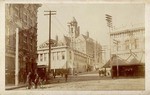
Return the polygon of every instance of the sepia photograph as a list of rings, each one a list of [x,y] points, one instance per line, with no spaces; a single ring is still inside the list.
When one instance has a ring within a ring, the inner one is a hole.
[[[30,3],[5,3],[5,79],[5,91],[144,91],[145,89],[145,4],[143,3],[99,3]]]

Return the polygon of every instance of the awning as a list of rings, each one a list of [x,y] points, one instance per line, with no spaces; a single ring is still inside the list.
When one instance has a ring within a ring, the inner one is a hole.
[[[130,62],[126,61],[122,59],[123,60],[119,59],[113,60],[113,64],[112,62],[113,66],[118,66],[116,65],[121,66],[132,66],[141,65],[145,65],[138,60],[139,59],[133,58]]]
[[[128,63],[128,62],[122,59],[121,60],[118,56],[118,58],[113,59],[112,64],[111,62],[112,66],[117,66],[117,65],[121,66],[129,64]]]
[[[129,62],[119,57],[115,57],[110,63],[110,59],[104,66],[101,67],[104,68],[110,68],[110,64],[112,64],[112,66],[118,66],[116,65],[121,66],[126,66],[139,65],[144,65],[144,64],[140,62],[140,61],[135,58],[134,58]]]
[[[129,62],[128,66],[129,65],[144,65],[144,63],[140,62],[138,59],[134,58]]]
[[[45,65],[39,65],[36,67],[41,68],[47,68],[49,66]]]
[[[101,67],[103,68],[110,68],[110,60],[103,66]]]

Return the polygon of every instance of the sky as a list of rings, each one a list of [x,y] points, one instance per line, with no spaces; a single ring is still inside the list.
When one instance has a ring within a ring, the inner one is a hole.
[[[47,40],[48,40],[49,36],[48,34],[49,32],[49,20],[48,16],[45,16],[46,12],[43,11],[50,11],[48,10],[55,11],[56,11],[56,15],[52,15],[52,23],[51,38],[55,39],[55,36],[58,35],[60,39],[61,37],[62,39],[62,35],[67,35],[68,33],[68,28],[67,23],[71,21],[73,17],[75,17],[78,23],[78,26],[80,26],[80,33],[82,34],[86,34],[87,30],[89,33],[91,38],[92,38],[97,41],[102,45],[109,45],[109,28],[107,27],[107,23],[105,18],[105,14],[108,14],[112,16],[112,21],[114,29],[114,31],[121,30],[128,28],[140,26],[144,26],[145,22],[145,14],[144,16],[145,9],[144,4],[99,4],[72,4],[63,3],[59,4],[43,4],[42,7],[39,8],[38,13],[38,46]]]

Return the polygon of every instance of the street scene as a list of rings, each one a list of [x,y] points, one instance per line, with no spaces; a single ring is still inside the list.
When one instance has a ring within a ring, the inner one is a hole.
[[[144,4],[66,4],[27,4],[15,4],[7,3],[5,9],[5,18],[6,25],[5,30],[5,50],[5,90],[22,90],[29,91],[31,90],[36,91],[40,90],[49,91],[60,91],[58,90],[67,91],[65,90],[72,91],[140,91],[145,90],[145,23],[144,25],[145,15],[145,8]]]
[[[138,91],[143,91],[144,89],[144,79],[142,78],[126,78],[112,79],[109,77],[99,77],[97,73],[93,73],[93,72],[89,74],[85,74],[76,76],[69,76],[67,81],[66,83],[65,78],[60,77],[56,77],[58,78],[52,80],[50,84],[46,84],[41,86],[40,84],[37,88],[37,89],[32,88],[32,90],[40,90],[57,91],[62,90],[67,91],[65,90],[72,91],[89,91],[90,88],[90,91],[118,91],[116,90],[125,91],[133,91],[131,90]],[[26,88],[28,87],[23,87],[19,88],[13,88],[16,90],[30,90]]]

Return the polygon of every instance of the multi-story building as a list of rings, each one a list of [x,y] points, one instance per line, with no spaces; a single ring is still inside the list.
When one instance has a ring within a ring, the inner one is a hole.
[[[87,30],[86,35],[82,34],[80,34],[80,26],[79,28],[78,23],[74,17],[73,16],[73,20],[68,23],[69,31],[69,33],[71,41],[70,47],[71,47],[76,50],[78,50],[78,51],[83,53],[86,54],[92,58],[90,61],[92,63],[94,63],[92,65],[94,69],[98,67],[99,68],[101,66],[102,62],[102,54],[101,50],[102,48],[100,44],[96,41],[93,41],[95,40],[91,38],[89,33]]]
[[[127,62],[123,62],[124,64],[116,63],[118,66],[121,65],[126,65],[131,66],[131,68],[129,68],[135,70],[135,65],[142,65],[142,69],[144,64],[141,63],[145,63],[145,31],[144,27],[137,27],[139,28],[135,28],[119,31],[113,32],[112,31],[110,35],[111,39],[111,53],[112,55],[116,55],[118,56],[125,61]],[[134,66],[132,67],[131,65],[132,65]],[[126,64],[124,63],[128,63]],[[142,70],[144,70],[143,68]],[[120,67],[121,69],[121,66]],[[137,68],[136,69],[137,71]]]
[[[87,65],[88,60],[88,56],[85,54],[74,50],[72,53],[72,49],[70,47],[66,46],[58,46],[56,47],[52,47],[51,50],[51,61],[50,66],[52,71],[55,71],[53,70],[57,71],[65,69],[69,70],[70,73],[75,72],[85,72],[87,69],[88,63]],[[39,48],[38,51],[38,63],[39,67],[41,66],[43,67],[44,65],[46,69],[47,68],[49,64],[49,49],[48,47],[44,49],[43,48]]]
[[[110,36],[111,36],[111,45],[112,49],[111,47],[112,54],[116,54],[122,58],[125,59],[127,59],[130,61],[130,57],[129,59],[128,58],[131,54],[132,53],[130,52],[135,53],[136,57],[139,59],[143,56],[143,58],[141,59],[144,59],[144,55],[142,54],[144,54],[145,48],[145,29],[143,27],[139,27],[139,28],[130,29],[121,31],[113,32],[112,32]],[[144,61],[145,60],[140,60],[143,61],[144,64]]]
[[[88,31],[86,35],[80,34],[80,30],[77,22],[75,18],[74,17],[72,21],[68,23],[69,29],[69,36],[63,36],[63,39],[58,39],[58,37],[57,35],[55,40],[50,40],[54,42],[53,43],[51,51],[51,69],[69,69],[70,72],[83,72],[97,68],[99,68],[99,67],[102,63],[101,45],[97,42],[93,40],[93,39],[89,37],[89,33]],[[47,40],[46,42],[39,46],[38,53],[38,65],[42,65],[43,64],[47,66],[48,64],[48,60],[44,60],[44,59],[48,59],[48,54],[49,50],[48,45],[49,45]],[[44,46],[48,47],[46,48],[42,47]]]
[[[25,81],[26,77],[26,74],[30,71],[35,69],[33,68],[36,68],[37,49],[37,14],[38,8],[42,5],[36,4],[6,4],[5,10],[6,24],[6,31],[5,33],[6,37],[5,43],[6,41],[6,54],[5,58],[6,58],[5,64],[6,74],[6,84],[11,83],[15,83],[15,61],[17,61],[18,60],[18,76],[19,82],[21,82]],[[18,49],[18,55],[14,52]],[[16,29],[18,29],[19,33],[17,34],[16,33]],[[15,60],[15,59],[16,55],[18,59],[17,60]],[[17,39],[19,39],[17,43],[16,42]],[[17,38],[16,34],[17,35],[19,36]],[[18,47],[15,45],[18,44]]]

